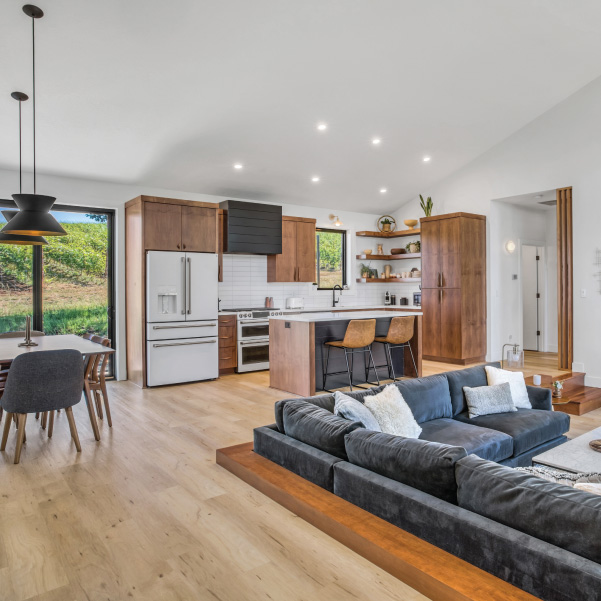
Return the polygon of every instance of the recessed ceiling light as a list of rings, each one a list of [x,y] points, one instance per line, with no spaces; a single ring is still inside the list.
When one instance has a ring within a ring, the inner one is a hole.
[[[329,128],[328,127],[327,123],[321,122],[317,124],[317,130],[320,131],[325,131]]]
[[[319,182],[320,181],[320,177],[318,176],[313,176],[311,179],[312,182],[315,183]]]
[[[233,165],[234,169],[239,170],[243,169],[243,165],[240,163],[236,163]]]
[[[372,144],[375,145],[380,145],[381,143],[381,138],[376,137],[372,139]]]
[[[423,162],[429,162],[431,161],[431,157],[429,156],[424,156],[423,158]]]
[[[542,194],[539,194],[535,195],[535,198],[542,198],[543,196]]]
[[[380,193],[384,194],[387,193],[388,189],[387,191],[387,188],[381,188],[380,191]]]

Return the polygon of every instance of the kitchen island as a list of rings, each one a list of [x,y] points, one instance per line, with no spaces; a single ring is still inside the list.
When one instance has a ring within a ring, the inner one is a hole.
[[[349,322],[354,319],[376,319],[376,336],[386,336],[391,318],[399,316],[415,318],[414,336],[410,342],[417,367],[417,374],[408,351],[393,350],[393,363],[397,377],[405,376],[412,377],[421,376],[422,364],[422,312],[381,310],[375,311],[305,313],[296,315],[284,315],[270,318],[269,340],[270,386],[285,391],[303,396],[311,396],[322,389],[323,372],[325,365],[324,343],[333,340],[342,340]],[[330,354],[328,372],[344,371],[345,373],[328,377],[327,389],[349,387],[344,352],[334,348]],[[375,342],[372,348],[375,363],[381,381],[388,379],[384,345]],[[354,360],[353,381],[364,386],[365,374],[363,356],[359,353]],[[373,368],[370,372],[370,382],[376,383]]]

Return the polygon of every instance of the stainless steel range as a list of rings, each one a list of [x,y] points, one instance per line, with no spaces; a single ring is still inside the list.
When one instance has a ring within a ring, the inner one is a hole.
[[[237,372],[247,372],[269,369],[269,318],[284,314],[279,309],[271,308],[243,308],[239,309],[223,309],[227,312],[236,313],[237,319]]]

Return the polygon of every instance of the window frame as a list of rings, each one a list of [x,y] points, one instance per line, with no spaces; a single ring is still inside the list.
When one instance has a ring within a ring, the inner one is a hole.
[[[342,282],[341,287],[347,286],[347,230],[316,227],[315,231],[316,233],[316,278],[317,290],[332,291],[334,287],[321,287],[320,282],[320,275],[319,234],[320,232],[340,234],[342,239],[342,247],[341,251],[342,259]]]
[[[106,215],[107,219],[108,234],[107,247],[108,262],[107,279],[107,336],[111,341],[111,348],[117,349],[117,343],[115,335],[116,316],[115,299],[115,255],[114,251],[115,233],[115,209],[104,209],[89,207],[55,204],[50,211],[61,211],[75,213]],[[43,331],[43,246],[33,246],[32,261],[32,329]],[[12,200],[0,198],[0,208],[18,209],[16,203]],[[109,356],[108,377],[114,377],[115,371],[114,353]]]

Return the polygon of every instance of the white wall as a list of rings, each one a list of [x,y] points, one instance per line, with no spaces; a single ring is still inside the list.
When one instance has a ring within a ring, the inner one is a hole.
[[[574,369],[587,372],[587,384],[601,387],[601,344],[598,334],[601,330],[601,296],[594,274],[595,249],[599,246],[599,225],[601,221],[601,160],[601,77],[482,155],[464,168],[422,193],[433,196],[436,214],[462,211],[483,214],[488,216],[488,267],[491,274],[502,272],[503,252],[501,225],[496,220],[493,200],[543,190],[568,186],[573,186],[574,272]],[[488,316],[488,357],[498,360],[503,339],[502,328],[490,326],[502,322],[504,311],[489,292],[494,279],[489,277]],[[395,213],[397,219],[421,216],[417,201],[413,200]],[[585,299],[579,296],[580,289],[588,290]]]
[[[118,346],[117,369],[119,379],[126,379],[125,337],[125,307],[124,203],[141,194],[210,202],[221,202],[225,197],[105,182],[101,182],[38,174],[38,193],[55,196],[58,204],[115,209],[116,302],[117,306],[116,333]],[[278,305],[282,307],[286,296],[304,296],[308,307],[325,307],[331,304],[331,292],[314,290],[312,284],[268,284],[266,280],[266,257],[226,256],[224,263],[224,283],[220,285],[220,295],[223,299],[222,308],[248,304],[263,303],[265,296],[274,296]],[[356,284],[355,279],[359,274],[359,262],[354,258],[362,249],[371,247],[376,251],[375,240],[358,238],[354,235],[357,230],[375,229],[378,215],[361,213],[335,211],[343,223],[343,229],[348,231],[349,290],[345,290],[341,299],[341,306],[383,304],[386,290],[401,296],[407,296],[411,303],[413,291],[418,289],[418,285]],[[291,204],[277,203],[283,205],[283,214],[317,219],[317,227],[331,227],[329,216],[333,211],[326,208],[305,207]],[[0,170],[0,198],[10,199],[12,194],[18,191],[18,172]],[[24,174],[24,190],[28,190],[31,174]],[[371,264],[381,270],[385,262],[375,261]],[[388,244],[384,250],[388,251],[392,244]]]

